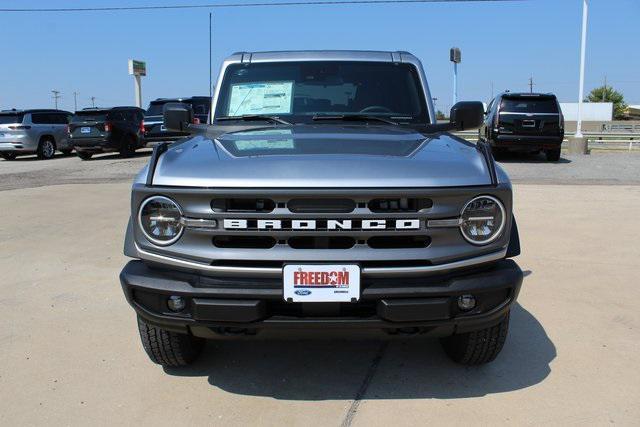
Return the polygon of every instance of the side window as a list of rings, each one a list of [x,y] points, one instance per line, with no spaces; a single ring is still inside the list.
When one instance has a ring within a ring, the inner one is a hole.
[[[31,122],[34,124],[48,124],[48,114],[44,113],[32,113],[31,116]]]
[[[58,113],[56,114],[52,114],[53,118],[53,122],[56,124],[68,124],[68,117],[66,114]]]

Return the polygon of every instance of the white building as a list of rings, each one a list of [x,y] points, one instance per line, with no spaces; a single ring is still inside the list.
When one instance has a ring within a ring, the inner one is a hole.
[[[591,121],[598,122],[613,121],[613,103],[608,102],[602,103],[590,103],[582,103],[582,121]],[[560,103],[563,114],[566,122],[575,122],[578,118],[578,103]]]

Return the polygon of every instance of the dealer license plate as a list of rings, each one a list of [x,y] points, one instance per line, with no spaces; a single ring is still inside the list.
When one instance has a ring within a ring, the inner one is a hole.
[[[283,274],[284,300],[292,302],[346,302],[357,301],[360,296],[360,266],[349,264],[348,265],[338,264],[327,265],[323,264],[310,264],[304,265],[288,264],[284,267]]]
[[[81,127],[80,131],[81,131],[82,134],[86,134],[91,133],[91,128],[89,127]]]

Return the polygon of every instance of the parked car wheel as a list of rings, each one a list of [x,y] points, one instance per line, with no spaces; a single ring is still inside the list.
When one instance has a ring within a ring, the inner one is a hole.
[[[560,147],[556,149],[548,150],[545,151],[546,159],[549,161],[556,162],[560,160],[561,151]]]
[[[38,146],[37,151],[37,157],[40,159],[50,159],[55,156],[56,146],[55,142],[52,138],[46,137],[41,140]]]
[[[17,155],[14,153],[0,153],[0,157],[8,161],[13,160],[15,159]]]
[[[186,366],[192,363],[198,357],[202,350],[205,340],[201,338],[196,338],[191,335],[172,332],[149,324],[138,316],[138,327],[143,347],[149,357],[154,363],[169,367],[177,367]]]
[[[441,339],[441,343],[448,356],[455,362],[465,365],[481,365],[493,361],[502,349],[507,336],[509,323],[509,314],[507,314],[500,323],[489,328],[451,336]]]
[[[80,159],[85,160],[89,160],[92,158],[93,154],[93,153],[78,151],[77,154]]]

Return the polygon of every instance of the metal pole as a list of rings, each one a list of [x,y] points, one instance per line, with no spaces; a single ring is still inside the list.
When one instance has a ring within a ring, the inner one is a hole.
[[[78,92],[74,91],[73,93],[74,97],[74,111],[77,111],[77,96]]]
[[[583,0],[582,34],[581,43],[580,75],[578,108],[577,129],[575,135],[576,138],[582,138],[582,111],[584,95],[584,83],[585,61],[588,15],[588,0]]]
[[[141,76],[139,75],[134,75],[135,87],[135,99],[136,105],[138,108],[142,108],[142,104],[141,83]]]
[[[209,16],[209,96],[212,97],[212,14],[210,11]]]
[[[457,64],[458,63],[454,62],[454,71],[453,90],[453,104],[454,106],[457,102],[458,95],[457,88]]]

